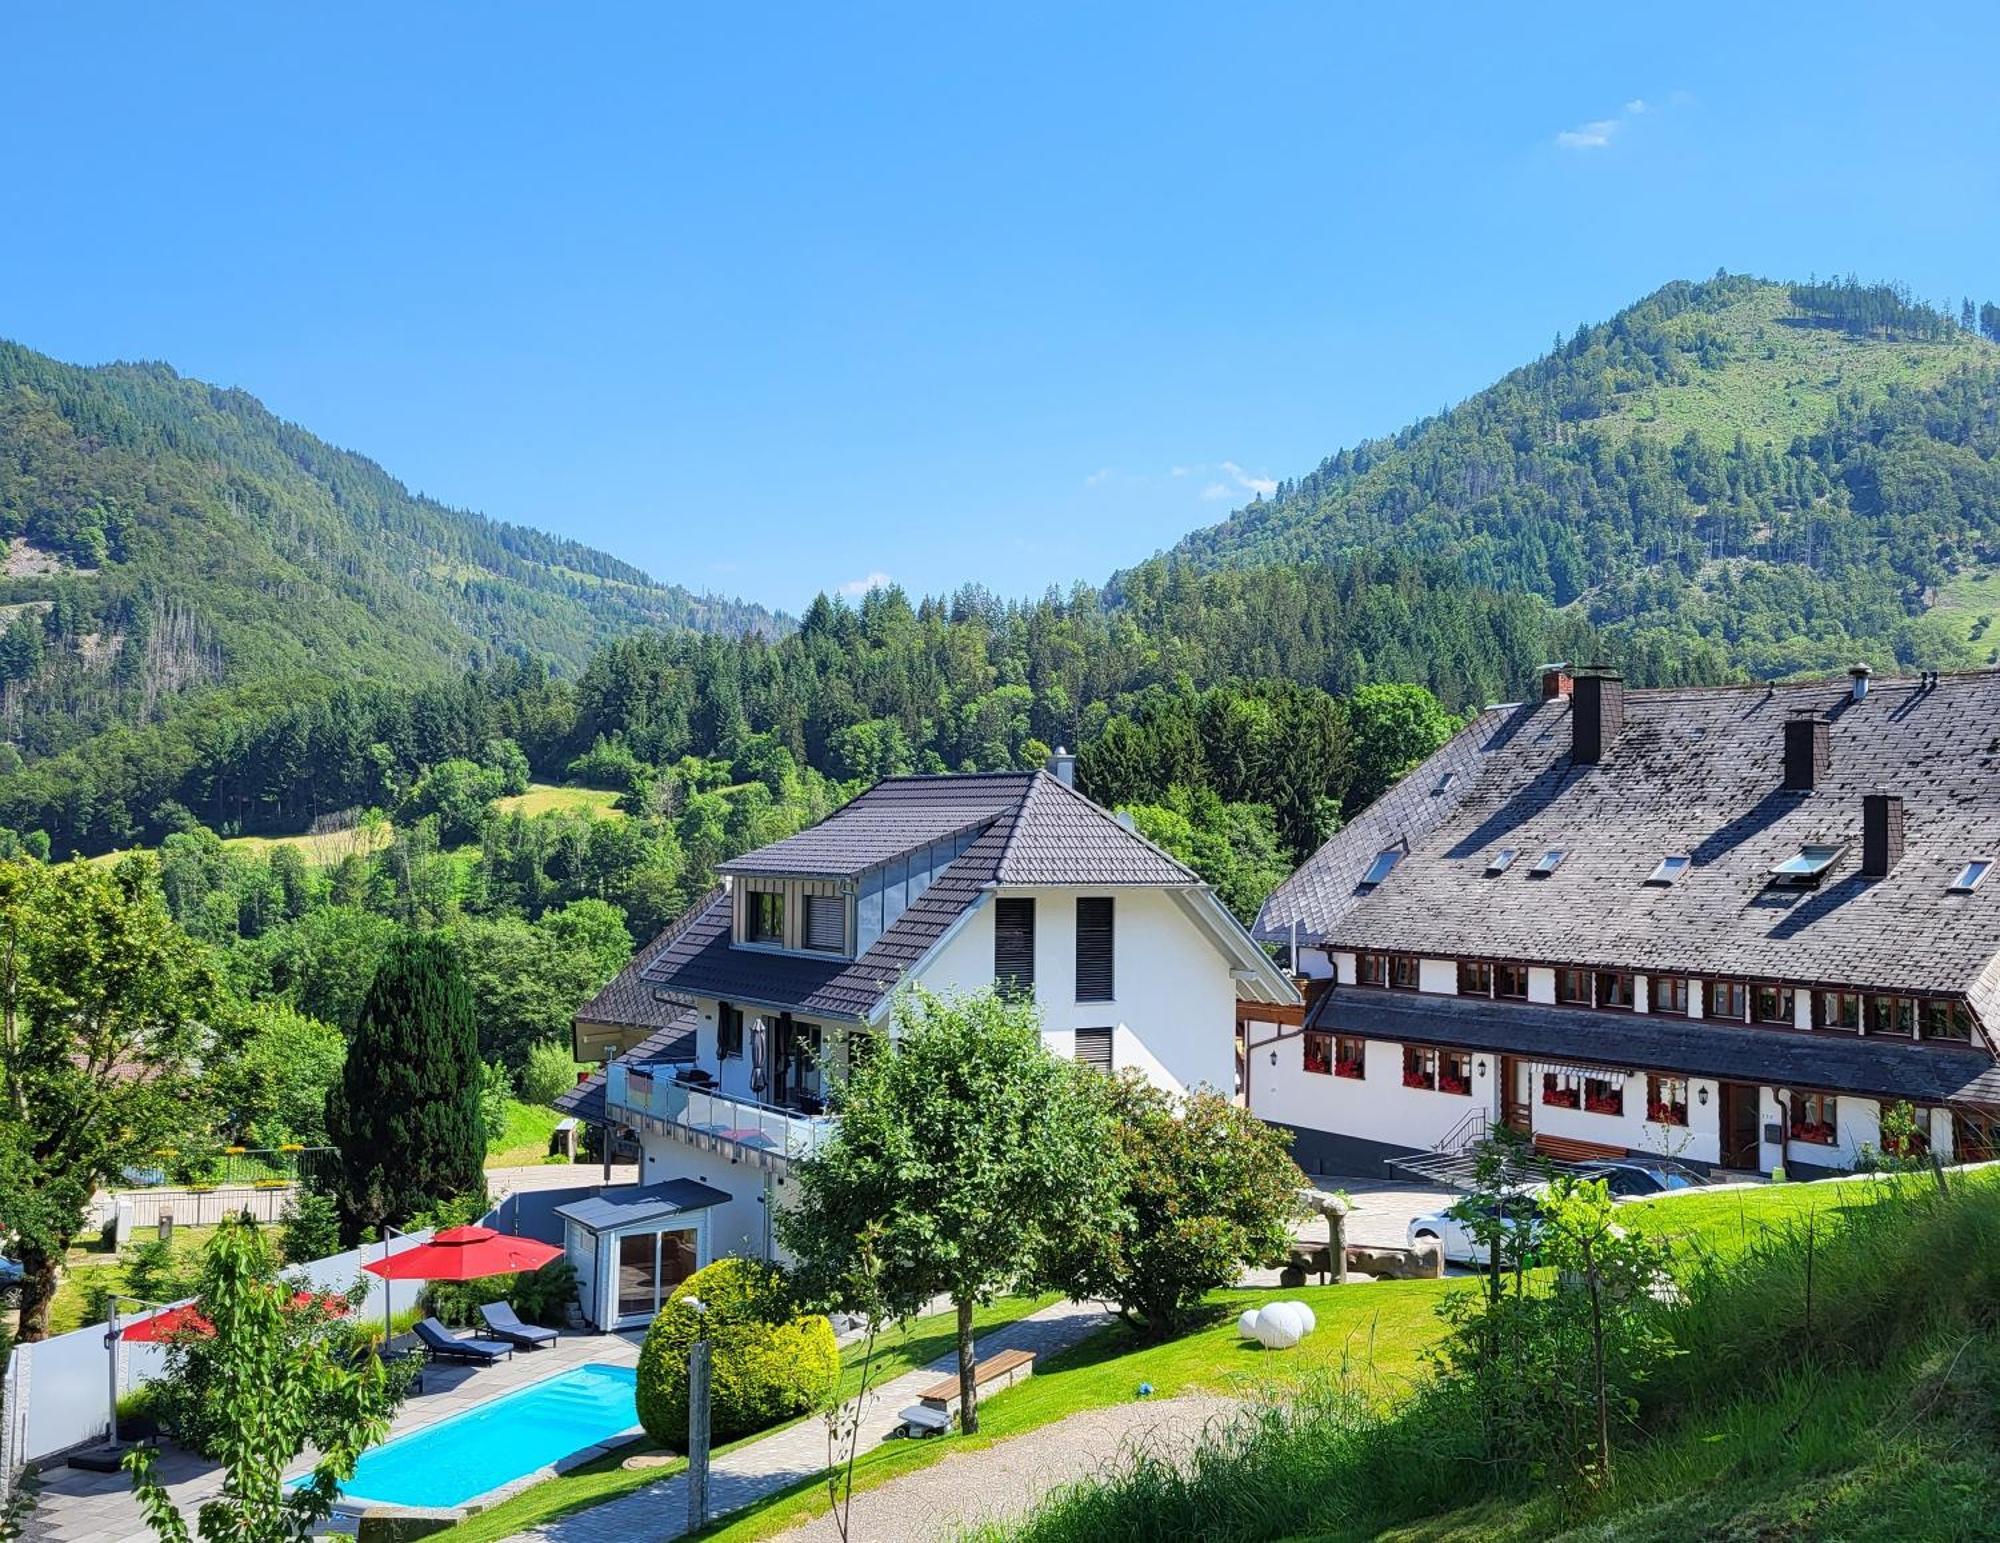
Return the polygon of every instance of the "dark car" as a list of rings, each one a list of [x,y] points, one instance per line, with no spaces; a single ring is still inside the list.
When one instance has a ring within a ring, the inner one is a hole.
[[[1635,1160],[1627,1162],[1605,1162],[1589,1164],[1580,1170],[1582,1178],[1605,1181],[1609,1195],[1616,1199],[1642,1198],[1706,1184],[1707,1180],[1693,1171],[1673,1162],[1647,1162]]]

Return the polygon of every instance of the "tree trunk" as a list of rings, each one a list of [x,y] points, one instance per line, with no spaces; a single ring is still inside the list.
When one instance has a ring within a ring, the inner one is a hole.
[[[51,1305],[59,1287],[58,1256],[50,1254],[32,1244],[24,1242],[19,1252],[24,1274],[19,1296],[19,1326],[16,1337],[19,1342],[34,1342],[46,1338]]]
[[[967,1296],[956,1300],[960,1397],[960,1421],[962,1431],[967,1434],[976,1433],[978,1422],[973,1329],[973,1300]]]

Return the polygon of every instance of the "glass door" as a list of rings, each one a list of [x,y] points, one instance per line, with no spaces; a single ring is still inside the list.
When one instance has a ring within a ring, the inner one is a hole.
[[[617,1312],[620,1319],[642,1315],[651,1316],[657,1312],[659,1300],[659,1234],[650,1232],[622,1234],[619,1239],[619,1259],[617,1277]]]

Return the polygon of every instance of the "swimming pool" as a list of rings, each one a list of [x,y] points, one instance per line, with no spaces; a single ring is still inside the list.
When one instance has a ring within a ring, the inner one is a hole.
[[[450,1507],[464,1503],[636,1425],[634,1367],[587,1364],[394,1439],[362,1455],[353,1478],[341,1488],[345,1499],[417,1507]]]

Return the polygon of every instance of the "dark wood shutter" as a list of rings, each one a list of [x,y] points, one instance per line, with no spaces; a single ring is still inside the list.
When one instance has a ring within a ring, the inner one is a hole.
[[[721,1057],[736,1057],[741,1055],[743,1050],[743,1027],[741,1011],[726,1002],[719,1002],[717,1010],[718,1051]]]
[[[1075,1031],[1075,1058],[1079,1063],[1109,1075],[1113,1069],[1113,1029],[1108,1028],[1080,1028]]]
[[[1080,1002],[1107,1002],[1114,1000],[1114,955],[1113,932],[1114,904],[1112,897],[1082,897],[1076,901],[1076,1000]]]
[[[1033,994],[1035,982],[1035,901],[1031,898],[999,898],[995,904],[995,989]]]

